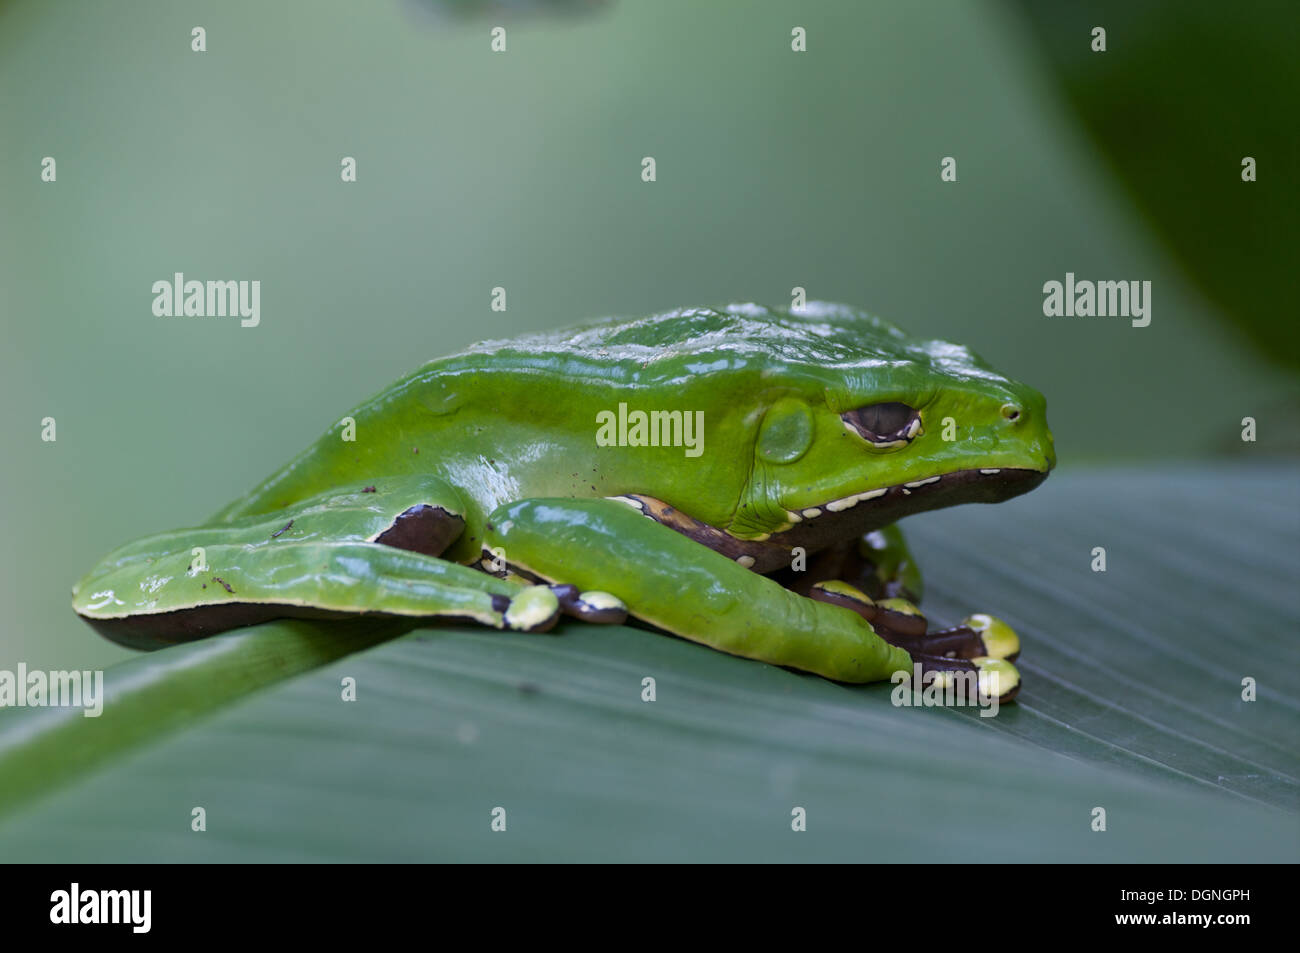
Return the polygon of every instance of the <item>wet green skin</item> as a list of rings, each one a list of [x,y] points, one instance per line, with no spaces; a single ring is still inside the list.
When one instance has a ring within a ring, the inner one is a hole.
[[[253,605],[287,607],[282,614],[383,614],[467,618],[506,628],[509,624],[490,594],[518,595],[517,577],[499,579],[475,569],[486,547],[500,547],[511,567],[543,579],[611,592],[642,620],[723,650],[848,681],[873,681],[911,665],[906,652],[886,644],[853,611],[800,597],[738,561],[731,545],[754,546],[763,572],[788,566],[795,545],[811,553],[885,527],[911,512],[969,501],[996,502],[1033,488],[1055,464],[1042,395],[997,373],[964,348],[943,342],[913,340],[882,320],[842,306],[811,302],[800,314],[748,305],[680,311],[633,321],[608,321],[484,344],[425,365],[354,410],[355,441],[345,441],[341,424],[202,527],[149,537],[112,553],[74,588],[74,609],[111,638],[145,648],[202,636],[243,620],[206,610]],[[703,411],[703,452],[692,457],[681,447],[599,446],[597,414],[617,411],[621,402],[631,410]],[[398,514],[423,502],[464,518],[464,529],[438,559],[373,541]],[[901,402],[919,411],[921,431],[900,446],[878,447],[845,424],[841,413],[885,402]],[[656,499],[725,536],[723,555],[609,497]],[[915,573],[900,535],[890,529],[887,557],[903,575]],[[824,504],[883,487],[891,492],[835,513]],[[205,548],[208,572],[190,572],[193,547]],[[939,475],[939,483],[903,488]]]

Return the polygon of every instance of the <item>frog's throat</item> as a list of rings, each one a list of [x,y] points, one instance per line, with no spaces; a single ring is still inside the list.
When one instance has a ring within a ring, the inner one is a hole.
[[[698,520],[664,501],[638,493],[611,497],[634,507],[648,517],[757,572],[764,573],[790,567],[796,546],[809,554],[884,527],[914,513],[969,502],[999,502],[1032,490],[1048,476],[1044,471],[1014,468],[990,468],[958,471],[890,487],[875,489],[794,512],[785,529],[747,539]]]

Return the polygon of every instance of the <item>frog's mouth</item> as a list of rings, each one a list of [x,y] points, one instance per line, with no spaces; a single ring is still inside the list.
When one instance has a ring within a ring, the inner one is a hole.
[[[629,494],[613,498],[638,508],[643,514],[762,574],[791,566],[792,548],[801,547],[810,555],[827,547],[882,528],[915,513],[965,503],[978,502],[997,503],[1032,490],[1045,480],[1047,471],[1018,468],[987,468],[961,470],[882,488],[878,488],[790,512],[794,519],[784,529],[747,539],[701,521],[662,500],[639,494]]]

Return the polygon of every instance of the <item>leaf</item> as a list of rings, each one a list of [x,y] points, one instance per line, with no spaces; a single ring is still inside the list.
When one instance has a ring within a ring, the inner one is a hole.
[[[1290,0],[1254,0],[1247,16],[1224,17],[1216,4],[1161,0],[1137,4],[1123,0],[1097,0],[1085,6],[1013,0],[1039,49],[1042,63],[1078,123],[1135,208],[1183,267],[1184,274],[1211,299],[1234,334],[1244,335],[1261,358],[1295,370],[1300,364],[1290,313],[1278,304],[1280,290],[1294,286],[1296,193],[1289,170],[1294,168],[1297,142],[1293,133],[1295,14]],[[1103,23],[1108,34],[1107,52],[1092,51],[1092,30]],[[1258,164],[1257,180],[1243,182],[1243,162],[1248,156]]]
[[[14,860],[388,860],[1295,861],[1297,853],[1297,706],[1281,680],[1296,671],[1294,575],[1298,522],[1293,475],[1282,467],[1094,471],[1055,476],[1033,494],[996,507],[972,506],[916,517],[906,524],[928,577],[928,609],[945,622],[974,610],[993,611],[1019,628],[1024,645],[1021,701],[990,719],[956,709],[895,708],[888,685],[849,687],[721,654],[650,630],[570,625],[544,637],[457,628],[423,629],[338,658],[263,690],[230,691],[230,673],[193,675],[183,694],[226,693],[181,728],[171,726],[176,694],[137,703],[156,733],[121,739],[108,719],[67,718],[63,734],[20,739],[21,727],[50,712],[20,711],[0,715],[0,774],[4,787],[69,751],[110,752],[99,769],[70,772],[0,821],[0,856]],[[135,678],[166,686],[165,666],[192,673],[201,642],[133,660]],[[227,653],[256,652],[260,630],[231,636]],[[325,646],[336,636],[298,624],[294,638]],[[1258,679],[1258,701],[1241,701],[1241,678]],[[1106,547],[1107,572],[1091,572],[1093,546]],[[357,679],[357,701],[340,700],[344,676]],[[189,830],[194,806],[206,809],[206,832]],[[807,831],[790,830],[795,806],[807,811]],[[506,809],[506,832],[489,828],[495,807]],[[643,678],[656,679],[656,701],[641,701]],[[1096,807],[1106,809],[1107,831],[1090,829]]]
[[[951,614],[984,587],[998,593],[987,608],[1020,630],[1027,647],[1018,664],[1027,683],[1018,706],[993,721],[994,728],[1077,758],[1119,765],[1131,772],[1207,787],[1294,810],[1300,807],[1299,704],[1286,676],[1300,664],[1295,634],[1300,613],[1295,584],[1300,537],[1300,490],[1290,465],[1106,471],[1053,480],[997,520],[971,507],[949,511],[942,522],[920,524],[926,572],[942,581],[942,590],[926,607]],[[1091,572],[1092,548],[1106,548],[1107,572]],[[1259,701],[1242,700],[1242,678],[1257,680]]]
[[[72,777],[89,772],[113,756],[175,730],[251,692],[383,640],[385,636],[400,631],[395,624],[350,623],[323,633],[307,622],[284,621],[229,634],[130,660],[111,669],[105,676],[99,713],[90,718],[81,708],[31,708],[9,714],[0,725],[0,813]]]

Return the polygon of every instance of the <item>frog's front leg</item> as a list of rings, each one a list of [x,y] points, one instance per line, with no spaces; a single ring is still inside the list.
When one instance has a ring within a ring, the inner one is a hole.
[[[896,671],[913,671],[910,654],[880,638],[859,613],[803,597],[652,520],[622,502],[596,499],[535,499],[503,505],[490,515],[486,533],[490,546],[502,548],[506,562],[538,578],[575,584],[582,590],[605,590],[623,601],[634,616],[663,630],[732,654],[807,671],[844,682],[868,682],[887,679]]]
[[[783,586],[815,600],[842,606],[862,615],[882,638],[906,650],[927,670],[996,670],[1004,687],[1010,685],[1002,697],[1008,701],[1019,689],[1019,675],[1009,663],[1019,655],[1020,645],[1015,632],[1003,622],[986,614],[971,615],[956,627],[930,632],[927,620],[916,606],[922,589],[918,568],[897,525],[893,525],[824,550],[808,559],[806,565],[770,574]]]
[[[130,647],[152,649],[282,617],[326,619],[369,614],[417,619],[467,619],[498,628],[541,631],[553,626],[561,607],[556,592],[489,575],[436,557],[464,530],[464,501],[454,488],[433,477],[376,478],[371,485],[332,490],[279,511],[216,525],[163,533],[131,543],[109,555],[73,588],[74,609],[104,636]]]

